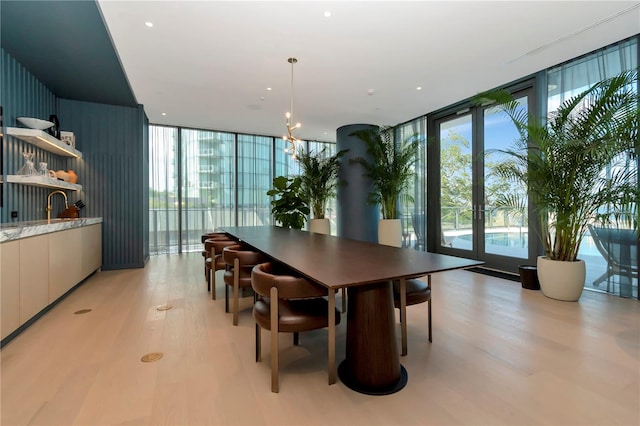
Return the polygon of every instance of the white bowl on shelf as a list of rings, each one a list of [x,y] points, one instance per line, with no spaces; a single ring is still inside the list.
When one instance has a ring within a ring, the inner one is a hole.
[[[50,128],[55,124],[52,122],[35,118],[27,117],[17,117],[16,120],[26,126],[32,129],[44,130]]]

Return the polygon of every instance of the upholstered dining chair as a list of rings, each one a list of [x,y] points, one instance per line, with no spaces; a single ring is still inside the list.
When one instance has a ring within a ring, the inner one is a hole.
[[[227,267],[224,274],[225,290],[225,311],[229,313],[229,288],[233,288],[233,325],[237,327],[238,323],[239,302],[240,294],[246,290],[251,291],[251,278],[252,270],[254,266],[265,261],[264,256],[260,253],[249,249],[238,243],[224,247],[222,254],[222,259]]]
[[[261,362],[261,328],[269,330],[271,335],[271,390],[275,393],[279,392],[279,354],[278,335],[281,332],[294,334],[294,345],[299,344],[298,333],[328,327],[329,317],[329,302],[323,297],[328,295],[328,289],[303,278],[294,276],[287,270],[272,263],[267,262],[254,266],[251,281],[256,297],[253,310],[253,315],[256,322],[256,362]],[[335,345],[329,342],[329,377],[335,366]],[[335,325],[340,323],[340,312],[335,307]]]
[[[227,267],[222,258],[222,252],[225,246],[238,245],[238,241],[230,239],[214,238],[205,240],[205,250],[208,254],[208,256],[205,260],[205,272],[208,290],[211,291],[212,300],[216,300],[216,279],[215,272],[219,270],[223,270]]]
[[[429,342],[432,342],[432,327],[431,304],[431,275],[426,275],[427,282],[417,279],[410,279],[406,280],[405,292],[403,294],[400,281],[393,281],[394,307],[400,310],[400,317],[402,341],[402,356],[407,356],[407,336],[406,313],[406,307],[409,306],[427,302],[428,328],[428,334]]]
[[[204,244],[207,239],[221,239],[228,240],[232,239],[228,234],[221,232],[213,232],[209,233],[201,234],[201,241],[203,245],[203,249],[201,253],[204,259],[204,268],[205,280],[207,277],[207,268],[206,261],[209,256],[209,252]]]

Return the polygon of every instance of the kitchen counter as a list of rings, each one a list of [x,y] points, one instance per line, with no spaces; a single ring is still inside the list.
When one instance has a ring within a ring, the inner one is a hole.
[[[0,224],[0,348],[39,318],[60,300],[71,292],[95,271],[102,266],[102,218],[42,220]]]
[[[39,220],[8,223],[4,223],[0,224],[0,243],[17,240],[30,237],[76,228],[88,226],[104,222],[101,217],[95,217],[93,218],[63,219],[57,218],[49,220]]]

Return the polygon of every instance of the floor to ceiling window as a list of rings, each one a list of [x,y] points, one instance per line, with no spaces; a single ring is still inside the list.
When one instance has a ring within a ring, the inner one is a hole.
[[[416,160],[413,166],[414,178],[410,184],[406,196],[401,197],[401,207],[400,205],[403,235],[403,247],[413,248],[419,250],[425,250],[427,214],[426,203],[426,176],[427,172],[426,163],[426,121],[425,117],[420,117],[409,122],[399,125],[396,130],[396,137],[397,141],[411,141],[417,139],[419,142],[419,147],[416,156]]]
[[[265,193],[271,188],[272,170],[273,138],[269,137],[239,134],[238,139],[238,185],[237,189],[238,207],[238,226],[258,226],[271,224],[270,203],[270,197]]]
[[[150,203],[150,254],[173,253],[201,250],[202,245],[200,239],[202,234],[223,226],[259,226],[272,224],[270,198],[265,193],[270,189],[275,176],[293,176],[300,173],[300,167],[294,157],[284,152],[285,143],[281,138],[175,127],[150,125],[150,163],[149,167]],[[320,150],[326,145],[331,152],[335,151],[335,144],[322,142],[303,142],[299,144],[300,149]],[[332,208],[335,213],[335,201],[331,201]]]
[[[149,149],[149,158],[150,162],[149,173],[149,225],[150,229],[149,242],[151,254],[167,253],[172,246],[178,246],[179,241],[178,193],[178,177],[177,162],[180,157],[178,149],[178,129],[174,127],[150,126],[149,133],[150,144]]]
[[[190,129],[180,129],[180,141],[181,151],[179,172],[180,180],[180,201],[179,205],[181,222],[179,223],[182,247],[183,251],[200,250],[202,230],[212,230],[218,227],[236,224],[235,215],[235,134],[229,133]]]

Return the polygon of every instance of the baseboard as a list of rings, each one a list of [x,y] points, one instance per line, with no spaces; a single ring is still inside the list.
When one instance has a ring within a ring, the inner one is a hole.
[[[465,270],[486,275],[504,279],[513,281],[520,282],[520,276],[517,274],[486,268],[480,267],[472,267]]]

